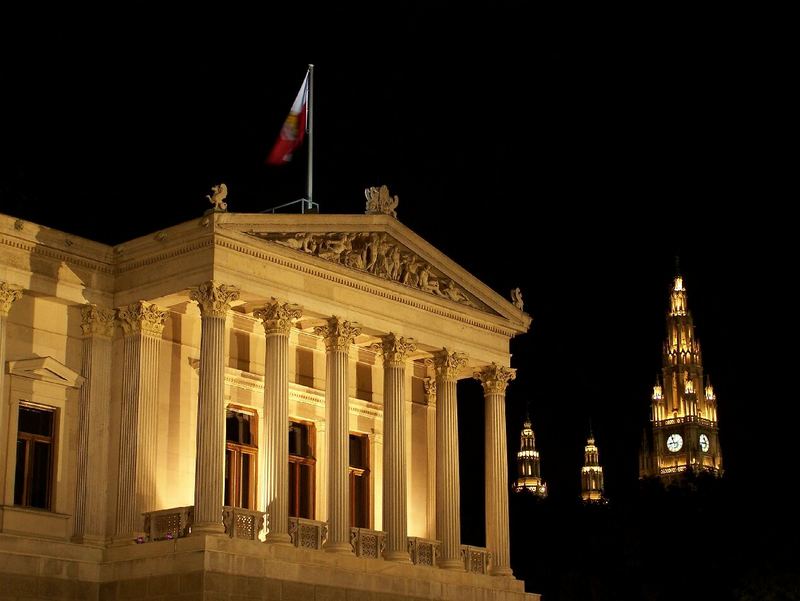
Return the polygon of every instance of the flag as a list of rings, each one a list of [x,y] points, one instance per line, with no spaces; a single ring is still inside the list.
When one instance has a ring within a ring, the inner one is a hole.
[[[309,78],[307,73],[302,85],[292,106],[290,112],[283,125],[275,144],[266,160],[267,165],[283,165],[291,161],[294,150],[302,144],[305,135],[308,99],[308,88]]]

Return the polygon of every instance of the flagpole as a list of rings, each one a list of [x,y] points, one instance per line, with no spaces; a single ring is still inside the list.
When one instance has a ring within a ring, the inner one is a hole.
[[[314,87],[313,82],[314,64],[308,64],[308,76],[309,80],[308,91],[308,104],[306,124],[306,132],[308,136],[308,153],[307,176],[307,187],[306,196],[308,204],[308,209],[311,210],[313,205],[313,199],[312,195],[313,189],[313,111]]]

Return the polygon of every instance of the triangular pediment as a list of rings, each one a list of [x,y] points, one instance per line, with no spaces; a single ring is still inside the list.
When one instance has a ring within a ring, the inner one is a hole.
[[[8,361],[8,373],[19,376],[75,388],[80,388],[84,382],[84,378],[79,374],[58,361],[51,357],[38,357],[29,359],[12,361]]]
[[[335,264],[338,272],[349,271],[363,278],[381,280],[397,290],[410,289],[434,301],[462,307],[470,311],[476,310],[503,320],[515,330],[526,331],[532,319],[522,309],[497,293],[396,219],[387,215],[324,215],[318,214],[282,215],[226,214],[216,223],[224,229],[230,229],[265,242],[302,260]]]

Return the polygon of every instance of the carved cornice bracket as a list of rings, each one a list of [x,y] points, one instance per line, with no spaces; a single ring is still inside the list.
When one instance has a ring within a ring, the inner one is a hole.
[[[210,280],[195,288],[190,289],[190,299],[197,302],[203,316],[212,317],[226,317],[231,302],[238,299],[240,293],[237,287],[225,285],[212,280]]]
[[[89,304],[81,307],[82,325],[81,323],[82,332],[85,337],[96,336],[108,338],[113,337],[115,322],[115,314],[113,310],[101,307],[94,304]]]
[[[22,292],[20,289],[9,285],[5,282],[0,282],[0,316],[7,316],[13,303],[21,298]]]
[[[371,345],[372,350],[382,355],[385,366],[399,367],[404,365],[410,353],[416,350],[416,345],[413,339],[398,336],[391,332],[381,338],[382,342]]]
[[[360,327],[356,324],[340,319],[339,317],[333,316],[327,320],[328,325],[324,326],[318,326],[314,328],[314,333],[323,337],[327,351],[345,351],[349,350],[349,346],[353,344],[355,337],[361,333]]]
[[[481,382],[485,392],[490,393],[497,393],[504,394],[506,390],[508,383],[516,378],[516,369],[502,366],[492,362],[492,364],[474,372],[473,377]]]
[[[273,298],[265,306],[254,311],[254,316],[262,321],[266,335],[276,334],[289,335],[294,321],[298,319],[302,316],[302,309],[299,305],[287,303],[280,303],[277,299]]]
[[[117,318],[124,332],[125,336],[141,333],[160,337],[163,332],[167,311],[160,308],[156,304],[144,301],[140,301],[124,307],[117,308]]]

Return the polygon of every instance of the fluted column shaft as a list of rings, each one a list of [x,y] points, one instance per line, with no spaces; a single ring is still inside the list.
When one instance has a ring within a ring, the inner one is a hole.
[[[0,395],[5,391],[4,385],[6,354],[6,339],[7,317],[13,303],[22,296],[21,290],[9,285],[5,282],[0,281]],[[4,399],[0,398],[0,440],[5,440],[5,434],[7,431],[8,418],[7,414],[8,410],[8,404]],[[5,470],[0,468],[0,493],[5,490]]]
[[[190,298],[198,303],[201,313],[201,340],[199,374],[199,392],[197,426],[194,521],[193,533],[223,533],[222,510],[224,502],[225,440],[225,416],[224,391],[226,320],[230,302],[237,299],[239,295],[238,289],[209,280],[190,292]]]
[[[80,391],[77,461],[77,474],[74,519],[74,541],[79,542],[102,543],[106,537],[107,491],[106,483],[108,464],[109,422],[111,375],[111,341],[114,329],[114,312],[94,305],[87,305],[81,308],[83,337],[82,346],[82,374],[84,381]]]
[[[386,532],[385,559],[406,562],[410,561],[407,545],[407,491],[406,468],[405,419],[404,403],[405,399],[405,362],[409,353],[416,349],[412,340],[390,334],[382,338],[382,343],[374,346],[383,354],[384,372],[384,435],[383,458],[383,528]]]
[[[116,527],[115,532],[117,538],[125,537],[142,530],[142,513],[156,509],[156,472],[157,392],[160,346],[166,313],[151,303],[139,302],[117,310],[117,316],[124,331],[123,355],[122,396]]]
[[[436,416],[436,517],[437,538],[441,541],[441,551],[439,566],[445,569],[464,570],[464,565],[461,559],[460,538],[460,487],[458,443],[457,398],[457,383],[458,373],[466,364],[467,359],[464,354],[451,352],[445,349],[434,354],[433,364],[436,371],[436,395],[437,399]]]
[[[481,381],[484,389],[485,407],[485,528],[487,549],[492,554],[491,563],[491,575],[511,576],[510,559],[508,503],[507,444],[506,436],[505,393],[508,382],[514,379],[516,371],[493,363],[474,374],[475,378]]]
[[[332,316],[328,321],[328,325],[315,328],[317,334],[323,336],[326,346],[326,413],[328,444],[328,539],[325,547],[326,551],[338,553],[352,553],[350,541],[348,474],[349,470],[349,420],[348,397],[348,370],[349,348],[360,331],[355,325]]]
[[[289,369],[288,365],[289,337],[293,321],[301,316],[301,309],[297,306],[278,302],[273,298],[271,302],[254,312],[255,316],[263,320],[266,338],[264,407],[266,427],[265,438],[265,450],[267,509],[269,529],[266,541],[276,543],[291,543],[288,531],[289,507],[288,474],[288,425]]]

